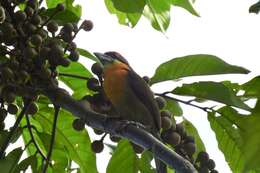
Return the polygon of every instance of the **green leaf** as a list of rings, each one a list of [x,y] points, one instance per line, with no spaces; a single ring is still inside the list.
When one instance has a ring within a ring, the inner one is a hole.
[[[188,96],[196,96],[194,97],[210,100],[215,101],[231,106],[233,106],[247,110],[250,110],[251,108],[241,101],[241,99],[235,95],[234,91],[233,91],[224,85],[225,84],[214,82],[198,82],[190,84],[185,84],[181,87],[179,87],[175,88],[172,92],[174,94]]]
[[[75,78],[64,76],[59,76],[59,80],[60,80],[73,90],[73,97],[79,99],[86,95],[91,93],[90,89],[89,91],[86,85],[86,80]],[[91,73],[80,63],[76,62],[71,62],[69,67],[65,67],[59,66],[58,68],[58,72],[61,73],[72,74],[87,77],[92,77]]]
[[[80,48],[77,48],[77,49],[81,56],[83,56],[97,62],[99,61],[97,58],[88,51],[84,49]]]
[[[196,159],[197,154],[201,151],[206,151],[204,144],[202,140],[199,135],[198,131],[197,131],[196,127],[192,126],[194,125],[186,119],[183,122],[183,124],[185,128],[185,129],[188,133],[190,135],[194,137],[195,138],[196,150],[195,155],[194,155]]]
[[[153,158],[152,154],[150,154],[152,153],[148,151],[144,151],[141,156],[141,157],[138,162],[138,167],[141,173],[156,173],[156,170],[151,166],[151,162]]]
[[[167,102],[165,108],[163,109],[168,110],[172,113],[173,113],[174,116],[181,116],[183,113],[183,111],[181,107],[178,102],[170,99],[166,99]]]
[[[122,12],[131,13],[142,13],[145,5],[145,0],[112,0],[114,7],[118,10]]]
[[[251,13],[253,13],[258,14],[260,10],[260,1],[259,1],[254,4],[250,6],[249,11]]]
[[[29,157],[21,161],[18,166],[15,167],[15,169],[14,173],[21,173],[22,171],[26,171],[30,165],[34,165],[37,161],[37,159],[35,155],[31,156],[29,156]]]
[[[117,9],[114,5],[114,4],[112,0],[105,0],[105,4],[108,10],[111,14],[115,14],[117,16],[118,20],[119,23],[123,25],[129,26],[130,27],[134,27],[137,23],[141,17],[142,13],[140,9],[140,12],[123,12]]]
[[[172,4],[179,7],[183,8],[190,12],[192,14],[199,17],[199,15],[193,7],[189,0],[172,0]]]
[[[1,172],[6,173],[13,173],[14,170],[22,155],[23,151],[21,147],[17,148],[10,152],[5,158],[1,159],[0,160],[0,164]]]
[[[132,148],[131,144],[127,140],[123,139],[125,140],[120,140],[120,141],[108,164],[106,171],[106,173],[122,173],[122,171],[125,173],[137,173],[138,169],[137,168],[137,157],[135,153]]]
[[[75,118],[69,113],[65,111],[61,110],[59,114],[59,117],[56,132],[56,141],[64,146],[64,151],[66,151],[67,155],[67,157],[76,162],[80,167],[80,171],[86,173],[97,173],[96,162],[96,158],[90,147],[91,142],[88,134],[86,130],[80,131],[82,132],[75,131],[72,127],[72,123]],[[35,117],[36,120],[41,123],[45,133],[51,134],[50,133],[52,125],[53,115],[53,109],[49,108],[46,108],[39,111],[39,112]]]
[[[173,59],[160,65],[156,70],[156,72],[152,78],[151,81],[152,84],[164,81],[171,80],[175,80],[184,77],[192,76],[207,75],[228,74],[235,73],[239,73],[246,74],[250,72],[246,69],[242,67],[231,65],[225,62],[216,56],[203,54],[199,54],[195,55],[190,55]]]
[[[55,20],[60,23],[63,24],[70,22],[78,22],[81,16],[82,12],[81,6],[79,5],[73,5],[74,0],[46,0],[46,2],[48,9],[46,13],[46,15],[50,16],[51,15],[54,13],[56,9],[55,9],[57,5],[61,3],[65,5],[65,10],[61,12],[54,16],[53,20]]]
[[[245,115],[239,114],[236,110],[229,107],[224,107],[219,110],[221,116],[217,116],[212,113],[208,113],[208,119],[210,123],[211,127],[215,133],[217,138],[220,150],[223,152],[226,160],[233,172],[243,172],[254,173],[260,171],[260,159],[258,156],[260,152],[260,128],[259,124],[260,120],[260,111],[255,112],[250,115]]]
[[[169,26],[170,22],[170,2],[167,0],[159,0],[161,1],[155,0],[146,0],[147,5],[144,10],[144,16],[150,20],[153,28],[159,31],[164,32],[166,31]]]
[[[260,84],[260,76],[258,76],[254,78],[246,83],[242,85],[242,89],[245,90],[244,96],[249,97],[247,96],[252,97],[256,97],[260,98],[260,92],[259,88]]]

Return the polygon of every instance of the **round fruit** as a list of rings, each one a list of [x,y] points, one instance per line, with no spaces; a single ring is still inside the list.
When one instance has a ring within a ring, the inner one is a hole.
[[[110,136],[110,140],[117,143],[118,142],[122,139],[121,138],[117,136],[111,135]]]
[[[166,100],[162,97],[156,97],[155,99],[158,105],[159,109],[163,109],[164,108],[166,104]]]
[[[22,22],[26,20],[27,16],[25,12],[24,11],[20,11],[20,10],[16,12],[14,18],[15,16],[15,20],[18,22]]]
[[[76,50],[74,50],[70,52],[69,59],[72,61],[78,61],[79,57],[80,56],[78,51]]]
[[[74,27],[73,26],[71,23],[67,23],[62,27],[64,28],[62,28],[65,33],[69,33],[73,32]]]
[[[210,159],[209,159],[207,163],[207,168],[208,166],[209,170],[211,170],[215,169],[216,164],[215,164],[214,160]]]
[[[181,140],[181,136],[176,132],[174,132],[170,133],[167,137],[167,141],[170,145],[174,147],[180,144]]]
[[[37,113],[39,109],[37,104],[34,102],[32,102],[28,107],[26,113],[32,115],[33,115]]]
[[[87,86],[90,90],[94,91],[98,91],[100,89],[99,82],[98,80],[94,78],[90,78],[87,82]]]
[[[98,129],[94,129],[94,133],[98,135],[100,135],[104,134],[104,131]]]
[[[91,68],[91,71],[98,76],[101,76],[103,72],[103,70],[102,66],[98,63],[94,63]]]
[[[195,140],[193,136],[187,135],[184,140],[185,140],[185,143],[192,142],[190,143],[195,143]]]
[[[190,143],[185,143],[183,146],[184,149],[189,156],[191,156],[195,153],[196,149],[196,145],[194,143],[188,142]]]
[[[104,146],[103,141],[99,140],[96,140],[91,143],[91,148],[93,152],[98,153],[102,152],[104,148]]]
[[[199,169],[199,173],[209,173],[209,171],[207,167],[202,167]]]
[[[51,21],[47,24],[47,28],[49,32],[54,33],[58,30],[58,25],[55,21]]]
[[[172,116],[171,112],[168,110],[165,110],[161,111],[161,117],[167,117],[171,118]]]
[[[165,116],[163,117],[161,117],[161,125],[164,130],[166,130],[170,129],[172,125],[172,121],[169,117]]]
[[[36,34],[31,37],[31,42],[34,46],[38,47],[42,44],[42,40],[43,41],[41,36],[38,34]]]
[[[39,15],[34,15],[32,19],[31,20],[32,23],[37,26],[41,24],[42,20],[41,16]]]
[[[85,31],[89,31],[93,29],[93,22],[89,20],[84,20],[82,24],[81,25],[81,29],[82,27]]]
[[[83,120],[79,119],[75,119],[72,124],[73,128],[77,131],[82,131],[85,127],[85,122]]]
[[[202,164],[204,164],[208,163],[209,159],[209,156],[207,152],[202,151],[198,153],[197,160],[198,161]]]
[[[37,56],[37,52],[34,48],[28,47],[25,48],[23,53],[26,59],[31,59]]]
[[[32,17],[34,13],[34,9],[28,6],[26,6],[25,10],[24,10],[27,15],[27,16]]]
[[[9,104],[7,110],[9,113],[15,115],[18,111],[18,106],[15,104]]]
[[[150,78],[148,76],[144,76],[143,79],[148,85],[150,82]]]
[[[177,124],[176,125],[176,131],[183,137],[184,137],[186,133],[185,130],[184,125],[181,123]]]

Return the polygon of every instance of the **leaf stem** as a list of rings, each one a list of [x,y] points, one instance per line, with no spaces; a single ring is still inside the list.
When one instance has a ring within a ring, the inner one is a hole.
[[[52,129],[52,133],[50,143],[49,150],[47,156],[47,158],[45,162],[46,162],[43,168],[43,169],[42,173],[46,173],[49,163],[50,162],[53,149],[54,145],[56,130],[58,116],[60,109],[60,107],[55,105],[54,106],[54,111],[55,109],[54,116],[54,117]]]

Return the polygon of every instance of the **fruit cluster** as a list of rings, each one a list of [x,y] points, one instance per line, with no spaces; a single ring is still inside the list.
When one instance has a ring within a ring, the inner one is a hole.
[[[0,130],[5,128],[3,122],[8,112],[11,114],[15,114],[19,111],[15,101],[18,95],[24,101],[30,101],[31,103],[28,110],[29,114],[35,114],[38,110],[36,102],[41,91],[41,88],[52,85],[58,85],[56,66],[61,66],[68,67],[71,61],[77,61],[79,58],[79,53],[76,45],[73,41],[78,32],[82,29],[89,32],[93,27],[93,23],[88,20],[83,21],[79,27],[77,23],[59,23],[54,19],[56,15],[65,10],[66,7],[62,4],[58,4],[54,9],[48,10],[41,6],[38,0],[5,0],[0,2],[0,102],[1,106],[0,111]]]

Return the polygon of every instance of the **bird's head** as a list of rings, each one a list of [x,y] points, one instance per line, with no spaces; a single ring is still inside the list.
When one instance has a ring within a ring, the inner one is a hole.
[[[97,53],[97,52],[93,54],[99,59],[99,60],[104,67],[105,68],[111,65],[122,63],[128,66],[129,66],[129,64],[127,60],[120,54],[116,52],[112,51],[108,52],[107,52],[103,54],[104,53]]]

